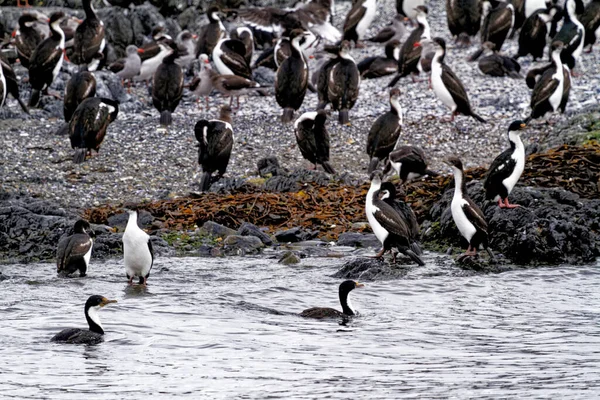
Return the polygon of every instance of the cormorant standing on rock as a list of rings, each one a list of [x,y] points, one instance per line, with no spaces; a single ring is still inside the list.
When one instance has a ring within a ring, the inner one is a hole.
[[[87,98],[94,97],[96,93],[96,80],[92,73],[88,72],[86,67],[84,66],[82,70],[76,73],[70,78],[65,87],[64,96],[64,116],[65,122],[69,122],[80,103]]]
[[[94,233],[91,228],[89,222],[81,219],[75,222],[73,234],[60,240],[57,249],[57,273],[61,274],[69,275],[78,270],[81,277],[86,275],[90,260],[93,246],[93,239]]]
[[[494,159],[488,171],[484,185],[486,192],[486,198],[492,200],[497,201],[500,208],[514,208],[519,206],[508,202],[508,197],[524,170],[525,162],[525,149],[518,132],[526,128],[525,122],[519,120],[511,123],[508,130],[508,136],[510,144],[510,148],[504,151]]]
[[[154,107],[161,113],[160,118],[160,125],[164,127],[169,126],[172,122],[171,112],[174,112],[182,97],[184,76],[182,69],[175,61],[180,54],[179,50],[174,42],[170,40],[171,53],[165,57],[153,76],[152,97]]]
[[[350,55],[350,42],[344,40],[340,46],[338,56],[338,61],[332,68],[329,74],[328,89],[328,100],[331,102],[333,110],[339,111],[339,123],[345,125],[349,124],[349,117],[348,112],[354,105],[359,95],[360,75],[358,68],[354,60]]]
[[[451,213],[458,230],[468,243],[468,249],[460,259],[464,259],[465,257],[477,255],[477,249],[482,245],[493,260],[494,256],[488,246],[488,226],[483,213],[479,207],[471,200],[467,193],[466,187],[466,183],[461,160],[454,156],[447,158],[446,162],[452,169],[454,177],[455,183],[454,195],[451,204]]]
[[[308,35],[301,29],[295,29],[290,34],[290,38],[292,42],[291,54],[279,67],[276,74],[275,85],[275,95],[277,103],[284,109],[282,116],[282,123],[290,123],[293,119],[294,111],[299,109],[303,102],[308,85],[308,80],[309,72],[307,63],[302,53],[300,46],[301,39]]]
[[[551,44],[552,55],[552,61],[550,66],[546,68],[541,77],[535,84],[531,97],[531,106],[532,110],[530,115],[525,122],[529,122],[532,119],[538,118],[543,116],[548,112],[556,111],[560,109],[564,112],[568,96],[568,92],[565,93],[565,77],[568,73],[563,66],[561,58],[561,53],[564,46],[561,41],[556,41]]]
[[[506,1],[499,1],[496,7],[492,9],[491,0],[484,0],[482,4],[483,10],[483,20],[481,30],[481,43],[490,42],[494,43],[496,51],[501,51],[503,44],[513,27],[515,18],[515,13],[514,6]],[[481,48],[470,57],[473,62],[482,54],[484,48]]]
[[[419,225],[415,214],[409,204],[405,203],[405,194],[402,188],[399,197],[395,186],[390,182],[383,182],[379,191],[379,198],[384,201],[397,211],[407,225],[410,234],[411,248],[415,254],[421,256],[423,253],[419,243],[418,244],[419,234]]]
[[[139,277],[139,285],[146,286],[153,264],[154,258],[152,243],[148,234],[138,227],[137,220],[137,211],[133,210],[127,210],[129,216],[125,231],[122,238],[123,242],[124,263],[129,285],[132,285],[134,277]]]
[[[59,11],[52,14],[49,23],[51,35],[39,44],[31,56],[29,63],[29,76],[32,92],[28,107],[34,107],[38,105],[41,91],[47,92],[49,88],[60,71],[63,61],[65,45],[65,37],[59,23],[65,18],[65,14]]]
[[[367,139],[367,146],[366,151],[370,158],[368,170],[369,174],[376,170],[381,160],[385,160],[393,149],[397,142],[401,132],[402,120],[402,109],[399,102],[400,96],[400,90],[395,88],[390,91],[389,99],[390,105],[390,110],[377,118],[370,129]]]
[[[307,318],[323,319],[330,318],[346,318],[355,316],[357,314],[355,310],[353,310],[351,302],[349,298],[349,293],[356,288],[364,287],[364,284],[349,280],[348,280],[341,283],[339,287],[339,298],[342,308],[342,312],[339,311],[332,308],[326,308],[318,307],[307,309],[301,312],[300,316]]]
[[[85,161],[86,155],[91,156],[91,150],[99,151],[99,148],[105,136],[108,125],[115,120],[118,114],[118,102],[107,98],[102,98],[94,97],[83,100],[76,109],[69,123],[69,134],[71,145],[75,152],[73,158],[73,163],[81,163]]]
[[[105,32],[104,24],[97,16],[90,0],[82,0],[82,4],[86,17],[80,25],[76,28],[74,38],[72,58],[73,63],[80,65],[83,64],[87,65],[90,71],[95,71],[104,57],[103,53],[106,45]]]
[[[117,300],[110,300],[102,296],[94,295],[89,297],[85,304],[84,313],[89,326],[89,330],[86,330],[78,328],[68,328],[63,330],[50,339],[54,342],[73,344],[82,344],[91,345],[103,342],[104,331],[98,315],[98,310],[108,304],[117,302]]]
[[[298,146],[304,158],[315,165],[315,171],[318,164],[321,164],[326,172],[330,174],[335,174],[335,171],[329,162],[330,142],[330,137],[325,125],[327,117],[327,114],[323,109],[315,112],[307,112],[303,114],[296,120],[294,125],[295,129],[295,134]]]
[[[557,12],[557,8],[552,6],[549,10],[543,9],[537,10],[526,19],[521,29],[518,40],[519,46],[518,52],[514,58],[523,57],[531,53],[534,61],[540,58],[543,58],[544,50],[546,43],[546,38],[548,35],[548,25],[553,19]]]
[[[209,190],[211,183],[211,176],[215,171],[219,171],[219,179],[224,175],[230,159],[233,143],[233,133],[231,113],[232,111],[229,106],[222,106],[220,112],[219,118],[214,120],[201,120],[196,123],[194,130],[195,136],[199,144],[198,162],[203,171],[201,183],[201,190],[205,192]]]

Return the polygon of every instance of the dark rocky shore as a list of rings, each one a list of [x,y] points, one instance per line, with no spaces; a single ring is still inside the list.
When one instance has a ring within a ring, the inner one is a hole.
[[[149,103],[147,89],[141,84],[130,94],[123,89],[118,78],[110,72],[94,72],[98,82],[98,95],[121,101],[119,119],[111,125],[100,153],[84,164],[73,166],[68,138],[56,134],[62,123],[62,102],[45,96],[40,109],[24,115],[11,97],[0,111],[0,175],[0,263],[53,261],[60,236],[70,233],[76,218],[89,218],[97,235],[92,259],[121,257],[121,237],[126,221],[123,206],[140,208],[140,225],[150,233],[158,256],[177,255],[211,256],[256,255],[272,248],[283,263],[295,263],[302,257],[335,253],[330,244],[362,248],[374,255],[379,246],[364,217],[367,158],[364,151],[367,133],[374,119],[388,108],[386,86],[391,78],[362,81],[359,101],[350,114],[352,126],[339,126],[333,114],[327,126],[332,137],[332,161],[339,174],[331,177],[319,172],[309,171],[296,146],[291,127],[278,122],[280,111],[272,96],[243,98],[241,107],[234,116],[234,150],[226,179],[213,185],[209,194],[198,194],[197,150],[191,129],[198,118],[213,118],[224,98],[212,95],[210,107],[199,110],[194,97],[186,91],[169,132],[157,130],[158,114]],[[419,218],[424,248],[439,254],[459,254],[464,248],[448,210],[453,185],[441,160],[451,154],[459,154],[470,170],[469,194],[482,207],[491,229],[491,246],[499,258],[493,265],[486,257],[460,265],[467,270],[501,272],[510,264],[523,266],[590,263],[598,257],[600,148],[594,141],[600,137],[600,83],[595,69],[600,63],[598,52],[584,55],[584,74],[575,81],[566,114],[550,116],[551,124],[534,121],[523,135],[529,155],[524,175],[510,199],[524,207],[506,211],[483,199],[482,182],[485,166],[507,145],[505,132],[510,121],[527,116],[530,91],[521,80],[485,78],[478,72],[476,64],[463,61],[476,48],[458,49],[451,46],[447,61],[464,82],[474,107],[490,121],[484,125],[462,116],[453,125],[428,116],[445,116],[447,111],[422,82],[401,81],[404,111],[403,144],[420,145],[430,157],[430,166],[443,174],[407,185],[408,198]],[[112,42],[109,58],[119,57],[127,43],[139,44],[156,24],[164,24],[172,35],[186,28],[196,31],[203,5],[200,1],[195,8],[161,13],[150,3],[131,10],[105,9],[99,12],[107,25],[127,30],[128,43]],[[377,279],[400,276],[408,261],[400,258],[399,266],[361,258],[346,265],[338,276]],[[431,2],[429,19],[435,34],[449,39],[443,2]],[[376,33],[393,15],[393,2],[382,2],[379,19],[369,32]],[[61,91],[76,67],[66,62],[52,89]],[[352,51],[356,60],[383,52],[378,45]],[[0,17],[0,24],[11,26],[21,11],[7,8]],[[258,70],[254,77],[264,85],[272,84],[273,72]],[[29,86],[21,80],[28,72],[16,65],[23,98],[29,98]],[[301,113],[316,107],[316,94],[308,94]],[[280,165],[256,165],[256,161],[275,155]],[[346,15],[350,2],[337,3],[337,15]],[[542,64],[521,59],[524,70]],[[516,52],[515,40],[507,44],[507,54]],[[68,1],[49,4],[57,7],[72,6]]]

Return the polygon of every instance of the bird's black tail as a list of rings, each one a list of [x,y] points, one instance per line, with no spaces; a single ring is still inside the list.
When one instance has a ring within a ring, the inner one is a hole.
[[[58,136],[64,136],[68,135],[69,125],[70,127],[69,123],[63,123],[56,132],[55,134]]]
[[[32,89],[32,92],[29,103],[29,107],[35,107],[38,105],[40,98],[40,91],[36,89]]]
[[[430,176],[433,177],[439,176],[439,173],[435,171],[427,169],[425,170],[425,174]]]
[[[401,74],[397,74],[394,78],[388,85],[389,88],[394,87],[401,77]]]
[[[483,48],[481,48],[476,51],[469,57],[469,61],[476,61],[483,53]]]
[[[413,250],[409,249],[405,251],[406,256],[407,255],[420,266],[424,266],[425,264],[424,262]]]
[[[201,180],[201,191],[206,192],[210,189],[211,183],[211,172],[203,172]]]
[[[324,161],[322,164],[323,167],[326,172],[330,174],[334,174],[336,173],[334,169],[330,163],[328,161]]]
[[[292,122],[294,114],[294,110],[295,109],[287,107],[289,108],[284,108],[281,120],[284,123],[288,123]]]
[[[17,100],[19,104],[25,113],[30,114],[30,112],[28,106],[22,101],[20,97],[16,99]]]
[[[339,123],[343,125],[345,125],[349,124],[349,113],[347,109],[343,109],[339,111]]]
[[[86,148],[76,148],[73,157],[73,163],[77,164],[82,163],[85,161],[85,158],[87,150]]]
[[[161,112],[160,121],[160,125],[163,126],[167,126],[171,125],[172,121],[171,113],[169,110],[165,110]]]
[[[377,169],[379,163],[379,159],[376,157],[372,157],[368,168],[368,173],[370,174]]]
[[[480,122],[485,123],[486,123],[486,120],[484,119],[480,116],[475,113],[476,112],[471,111],[471,113],[470,115],[474,118]]]
[[[410,248],[416,255],[421,256],[423,253],[422,249],[419,243],[415,241],[410,244]]]

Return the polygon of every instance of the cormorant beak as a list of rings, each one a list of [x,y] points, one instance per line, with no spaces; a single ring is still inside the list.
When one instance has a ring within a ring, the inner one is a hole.
[[[365,286],[363,283],[355,282],[355,286],[356,288],[360,288]]]
[[[142,48],[138,48],[137,52],[140,54],[144,53],[144,49]]]
[[[527,127],[528,126],[524,123],[522,123],[521,125],[520,123],[520,128],[523,129]]]
[[[108,304],[113,303],[117,303],[117,300],[111,300],[104,298],[102,298],[102,300],[100,304],[100,307],[103,307]]]

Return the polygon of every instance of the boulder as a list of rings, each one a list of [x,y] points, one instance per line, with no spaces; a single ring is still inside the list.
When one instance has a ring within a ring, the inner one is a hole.
[[[223,250],[226,255],[238,255],[255,254],[259,253],[264,246],[263,242],[259,238],[252,236],[231,235],[226,237],[223,241]]]
[[[261,230],[255,225],[248,222],[243,222],[238,231],[238,235],[245,236],[254,236],[259,238],[264,245],[269,246],[273,245],[273,241],[270,236]]]
[[[396,279],[404,277],[411,268],[400,268],[396,265],[392,266],[383,260],[371,258],[365,258],[361,257],[345,263],[332,277],[342,279],[350,279],[363,281],[386,280]]]
[[[208,221],[203,224],[200,230],[201,234],[213,237],[223,238],[223,239],[229,236],[238,234],[235,230],[231,229],[212,221]]]
[[[285,265],[294,265],[300,263],[301,260],[300,257],[293,252],[291,251],[286,251],[278,261],[278,263]]]
[[[339,235],[337,243],[338,246],[347,246],[361,248],[380,248],[381,244],[374,234],[370,233],[347,232]]]
[[[275,232],[275,236],[276,240],[280,243],[294,243],[309,240],[314,238],[318,235],[318,231],[309,231],[299,227],[295,227],[287,230]]]

